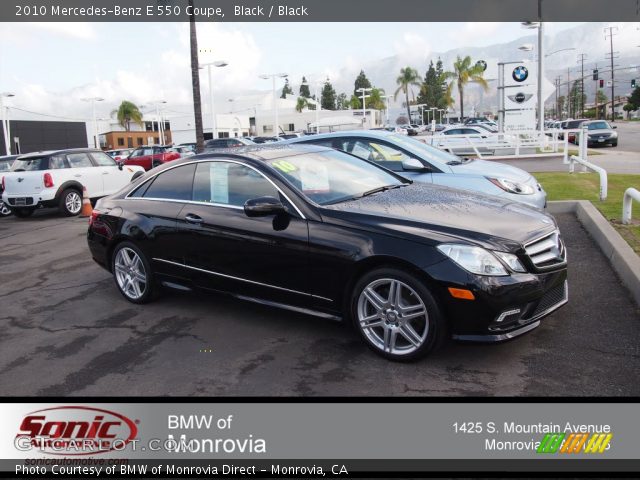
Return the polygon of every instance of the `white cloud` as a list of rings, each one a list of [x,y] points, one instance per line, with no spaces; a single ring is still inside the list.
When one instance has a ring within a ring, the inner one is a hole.
[[[23,23],[0,23],[0,37],[3,41],[7,41],[22,44],[26,43],[31,44],[37,44],[45,38],[50,36],[59,38],[89,40],[94,40],[98,37],[96,28],[94,24],[87,22],[27,22]]]
[[[455,46],[459,46],[472,45],[476,44],[479,38],[483,39],[483,40],[494,35],[503,24],[496,22],[466,22],[462,28],[457,30],[451,31],[449,34],[451,41],[455,43]]]
[[[399,61],[411,64],[423,64],[431,53],[431,46],[420,34],[409,32],[403,35],[402,39],[394,42],[394,49],[398,57]]]

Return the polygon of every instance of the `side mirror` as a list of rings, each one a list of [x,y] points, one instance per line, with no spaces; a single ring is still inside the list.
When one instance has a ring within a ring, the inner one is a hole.
[[[427,172],[431,171],[431,169],[418,160],[414,158],[410,158],[402,161],[402,166],[404,171],[423,172]]]
[[[275,215],[285,212],[285,208],[281,201],[273,197],[267,196],[253,199],[250,199],[245,202],[244,208],[245,214],[249,217],[261,217]]]
[[[117,163],[116,161],[118,169],[121,171],[123,170],[123,163],[122,161],[118,161]]]
[[[617,126],[613,125],[615,126],[612,126],[613,129],[617,129]]]

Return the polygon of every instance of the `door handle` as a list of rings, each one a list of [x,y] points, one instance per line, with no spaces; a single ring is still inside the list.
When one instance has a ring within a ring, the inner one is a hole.
[[[185,220],[189,223],[196,224],[201,224],[203,221],[203,219],[197,215],[189,213],[185,216]]]
[[[81,174],[77,174],[73,176],[77,178],[79,178],[83,176]]]
[[[110,172],[106,172],[106,171],[101,174],[106,175],[110,174],[108,173]]]

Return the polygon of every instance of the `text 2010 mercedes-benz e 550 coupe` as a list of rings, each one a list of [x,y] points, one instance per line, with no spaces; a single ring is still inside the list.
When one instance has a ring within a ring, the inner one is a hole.
[[[381,167],[336,150],[314,146],[294,145],[230,151],[196,156],[156,168],[132,182],[129,187],[100,201],[89,222],[88,241],[93,258],[113,274],[117,286],[126,299],[139,304],[151,300],[160,286],[221,291],[246,299],[328,317],[351,319],[366,343],[377,353],[394,360],[416,359],[434,349],[449,334],[463,340],[494,341],[509,339],[537,327],[539,320],[567,302],[566,253],[553,217],[525,205],[435,185],[415,184]]]

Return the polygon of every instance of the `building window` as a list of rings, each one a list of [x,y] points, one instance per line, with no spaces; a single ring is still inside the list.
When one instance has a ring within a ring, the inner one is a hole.
[[[139,137],[138,139],[137,137],[137,144],[138,146],[142,146],[143,144],[143,138]]]
[[[229,132],[218,132],[218,138],[229,138]]]
[[[288,125],[288,131],[293,132],[295,129],[295,124],[291,123],[289,124]]]
[[[153,123],[151,122],[145,122],[145,131],[153,131]]]
[[[163,125],[164,125],[163,128],[166,131],[170,130],[170,122],[166,121],[165,121]]]
[[[124,138],[118,138],[117,141],[118,146],[124,146]]]
[[[263,125],[263,133],[269,133],[273,132],[273,126],[271,125]]]
[[[159,137],[154,137],[154,142],[155,144],[159,144]]]

